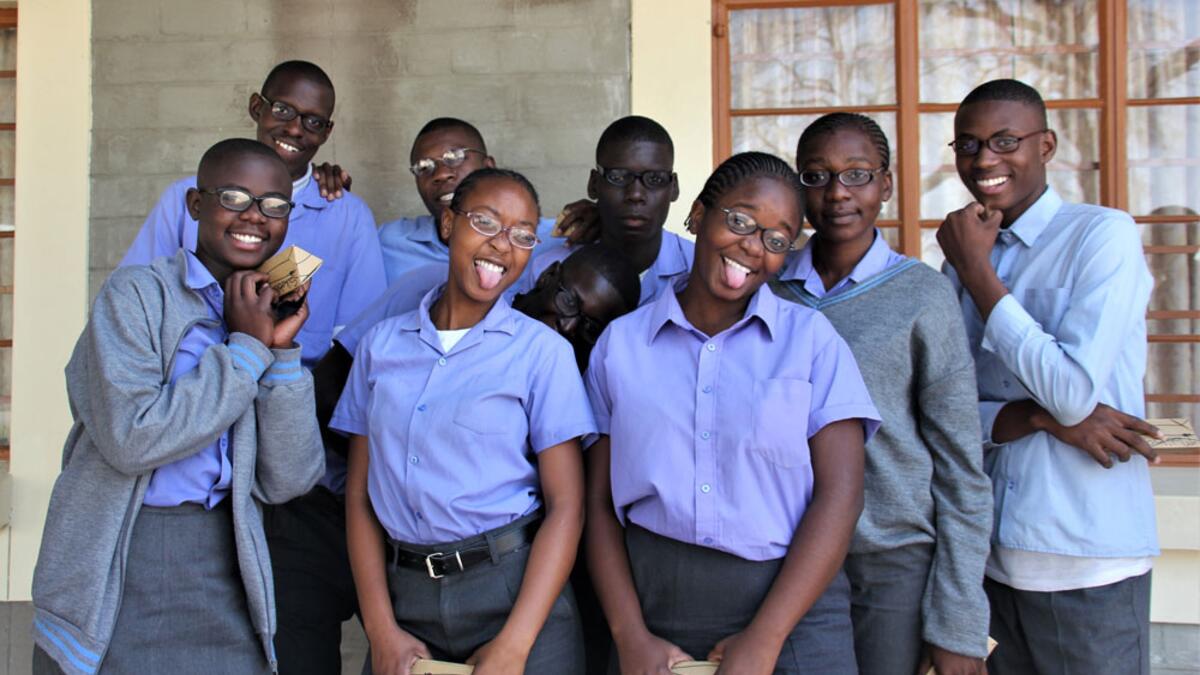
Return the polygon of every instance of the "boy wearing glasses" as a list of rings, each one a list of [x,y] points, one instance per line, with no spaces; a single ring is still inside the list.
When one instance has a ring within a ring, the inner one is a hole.
[[[985,583],[992,611],[991,634],[1000,644],[987,664],[991,673],[1149,673],[1149,607],[1151,558],[1159,553],[1148,460],[1155,457],[1139,433],[1154,434],[1154,428],[1141,422],[1146,351],[1145,313],[1152,285],[1137,228],[1127,213],[1097,206],[1067,203],[1047,184],[1046,167],[1055,154],[1057,138],[1048,128],[1044,103],[1036,90],[1016,80],[995,80],[979,86],[964,99],[956,114],[954,148],[959,176],[977,201],[949,215],[938,231],[949,275],[959,295],[977,371],[986,466],[994,487],[994,530]]]
[[[600,224],[600,242],[624,255],[641,277],[641,295],[639,305],[646,303],[685,280],[691,269],[694,246],[693,242],[663,229],[671,205],[679,196],[677,177],[673,170],[674,148],[670,136],[660,124],[646,117],[628,116],[611,123],[601,135],[596,148],[596,168],[591,172],[588,183],[588,197],[594,200]],[[547,266],[566,258],[574,248],[556,247],[540,253],[531,261],[529,273],[521,280],[522,290],[527,290]]]
[[[101,289],[65,373],[74,423],[65,445],[62,472],[55,483],[33,584],[35,606],[33,672],[39,674],[216,672],[269,674],[275,670],[273,585],[259,505],[284,502],[308,491],[321,475],[324,459],[315,418],[312,377],[300,367],[301,348],[293,341],[309,312],[301,288],[291,297],[278,298],[256,267],[279,249],[288,228],[291,188],[285,165],[270,148],[249,139],[230,139],[212,146],[200,161],[197,187],[186,191],[186,210],[200,225],[195,251],[186,249],[148,264],[117,269]],[[300,299],[298,312],[277,319],[275,303]]]
[[[291,178],[294,207],[283,247],[294,244],[324,260],[323,267],[314,277],[307,299],[312,313],[297,336],[304,366],[311,368],[327,351],[335,332],[363,310],[387,288],[373,214],[364,202],[350,192],[332,202],[323,197],[312,173],[312,158],[331,135],[335,93],[331,81],[317,65],[302,61],[287,61],[271,69],[260,91],[250,96],[248,111],[256,126],[256,138],[280,156]],[[276,639],[282,673],[336,673],[340,668],[341,623],[355,615],[357,602],[345,546],[344,504],[345,458],[331,451],[326,457],[327,471],[316,490],[287,504],[270,509],[266,522],[278,600],[279,633]],[[169,187],[148,217],[121,265],[141,264],[197,246],[197,226],[185,209],[185,193],[197,186],[196,178],[187,177]],[[236,187],[225,185],[205,186],[206,190]]]

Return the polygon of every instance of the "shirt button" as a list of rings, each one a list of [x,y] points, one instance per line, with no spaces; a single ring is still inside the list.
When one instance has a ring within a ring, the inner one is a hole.
[[[415,456],[411,456],[409,460],[411,464],[415,465],[419,463],[419,459]]]
[[[1010,490],[1015,490],[1015,483],[1012,481],[1007,481],[1007,488]]]
[[[708,484],[702,484],[700,488],[702,493],[708,494],[711,490],[711,486]]]
[[[713,543],[713,539],[710,537],[705,537],[703,540],[704,543],[710,545]]]
[[[701,434],[702,439],[706,440],[710,438],[711,434],[707,431],[703,431]]]
[[[443,357],[439,358],[438,362],[439,366],[444,366],[447,364],[447,360]]]
[[[222,437],[219,442],[219,446],[223,449],[227,448],[228,443],[227,438],[223,437]]]
[[[425,404],[421,404],[417,406],[417,411],[422,412],[426,411],[427,407],[427,405]]]
[[[716,349],[716,345],[713,343],[710,343],[706,344],[706,349],[710,352],[714,352]]]
[[[705,385],[703,388],[703,393],[711,393],[712,389],[712,385]]]
[[[1005,388],[1010,387],[1010,381],[1006,380],[1005,379],[1002,383]]]
[[[423,515],[420,513],[422,512],[416,512],[416,515],[419,520],[423,520]]]

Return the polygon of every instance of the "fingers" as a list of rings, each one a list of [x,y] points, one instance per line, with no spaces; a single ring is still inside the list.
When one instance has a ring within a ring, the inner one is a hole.
[[[283,302],[288,302],[298,300],[306,296],[311,286],[311,279],[303,284],[282,297],[278,298],[278,301]]]
[[[1105,468],[1112,468],[1113,462],[1108,453],[1099,443],[1094,444],[1089,444],[1085,447],[1077,446]]]
[[[1138,417],[1114,410],[1117,419],[1121,426],[1138,434],[1151,437],[1157,439],[1163,438],[1161,431],[1153,425]]]
[[[1158,463],[1159,459],[1156,451],[1150,446],[1141,433],[1127,429],[1123,429],[1116,432],[1117,437],[1131,450],[1130,457],[1134,453],[1140,454],[1152,463]]]

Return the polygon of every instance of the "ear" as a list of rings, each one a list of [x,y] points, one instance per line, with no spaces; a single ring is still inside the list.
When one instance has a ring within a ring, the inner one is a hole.
[[[455,214],[448,206],[442,210],[441,219],[439,226],[439,231],[441,239],[445,241],[449,240],[453,227],[453,222]]]
[[[702,222],[706,212],[704,205],[698,200],[694,201],[688,216],[687,230],[693,235],[697,235],[699,230],[700,224]]]
[[[202,195],[197,188],[189,188],[185,195],[185,204],[188,213],[193,220],[199,221],[200,206],[200,202]]]
[[[489,155],[485,157],[483,163],[484,167],[491,168],[495,168],[496,164],[494,158]]]
[[[248,114],[256,123],[259,121],[263,106],[266,102],[262,98],[259,93],[256,92],[251,94],[248,103]]]
[[[1044,133],[1040,134],[1041,138],[1039,145],[1039,154],[1042,165],[1048,164],[1056,154],[1057,146],[1057,138],[1056,133],[1052,130],[1048,130]]]
[[[678,198],[680,193],[678,181],[676,173],[672,172],[671,177],[671,185],[670,202],[675,202]]]
[[[594,201],[598,200],[597,181],[602,178],[594,168],[590,172],[587,184],[587,197]]]
[[[893,176],[890,169],[880,174],[881,186],[881,201],[886,202],[890,199],[893,193]]]

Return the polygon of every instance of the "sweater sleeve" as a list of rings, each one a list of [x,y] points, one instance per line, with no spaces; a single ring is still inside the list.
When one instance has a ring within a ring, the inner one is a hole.
[[[972,657],[985,658],[990,609],[982,584],[990,543],[992,520],[992,486],[982,467],[982,453],[975,373],[961,316],[948,283],[939,283],[926,311],[918,319],[914,334],[915,368],[919,378],[916,395],[919,432],[932,453],[933,469],[931,491],[934,502],[936,533],[935,551],[922,603],[923,640],[944,649]]]
[[[273,349],[274,361],[260,380],[255,405],[257,420],[256,480],[253,488],[254,496],[263,502],[274,504],[283,503],[308,492],[325,472],[325,454],[315,413],[315,402],[312,374],[301,366],[301,348]]]

